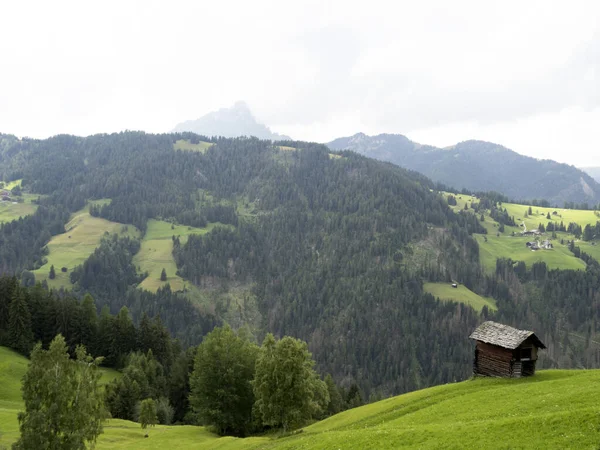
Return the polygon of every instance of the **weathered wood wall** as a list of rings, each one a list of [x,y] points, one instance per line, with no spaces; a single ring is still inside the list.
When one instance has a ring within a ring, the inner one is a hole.
[[[488,344],[478,341],[475,350],[474,373],[480,375],[498,377],[512,377],[512,369],[511,362],[513,358],[513,350],[505,349],[501,347]]]
[[[537,348],[533,345],[532,354],[532,360],[528,361],[522,361],[519,359],[520,347],[514,350],[506,349],[502,347],[484,343],[477,340],[473,370],[474,374],[479,375],[495,377],[518,377],[534,375],[537,356]]]

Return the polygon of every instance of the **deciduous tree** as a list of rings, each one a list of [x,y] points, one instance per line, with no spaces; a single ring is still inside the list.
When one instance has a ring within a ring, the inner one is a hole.
[[[42,349],[41,344],[37,344],[31,355],[31,363],[24,377],[22,388],[25,411],[18,414],[21,436],[14,445],[14,449],[85,449],[87,444],[94,444],[98,436],[103,430],[103,422],[107,417],[99,382],[101,374],[98,368],[101,359],[92,359],[82,346],[76,347],[77,360],[69,359],[66,342],[60,334],[51,343],[48,351]]]
[[[329,397],[326,384],[320,379],[313,368],[315,364],[305,342],[288,336],[278,341],[269,332],[264,341],[256,365],[255,379],[253,383],[256,400],[256,410],[264,425],[276,427],[282,427],[285,431],[298,426],[307,420],[319,414],[329,402]]]
[[[217,328],[207,335],[197,351],[193,372],[190,378],[191,393],[190,403],[205,423],[214,426],[221,435],[225,434],[244,435],[250,430],[254,400],[254,395],[251,383],[254,376],[256,358],[258,351],[258,347],[237,335],[229,326],[222,328]]]

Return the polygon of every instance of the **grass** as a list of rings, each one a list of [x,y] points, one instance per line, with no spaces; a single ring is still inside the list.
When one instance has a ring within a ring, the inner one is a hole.
[[[175,274],[177,269],[172,252],[173,248],[172,236],[179,236],[182,246],[190,234],[205,234],[214,228],[218,224],[210,224],[204,228],[197,228],[179,225],[174,225],[168,222],[153,219],[148,221],[147,230],[141,244],[141,249],[134,257],[133,262],[140,273],[149,272],[149,276],[140,283],[139,287],[154,293],[160,287],[168,283],[173,291],[179,291],[193,288],[192,284]],[[161,281],[160,277],[163,267],[167,272],[167,281]]]
[[[16,203],[0,201],[0,223],[8,222],[33,214],[37,209],[37,205],[32,203],[32,200],[37,199],[38,195],[24,193],[21,197],[24,201]]]
[[[474,309],[480,313],[484,305],[490,310],[497,310],[496,304],[494,299],[487,297],[481,296],[473,292],[463,285],[458,285],[458,288],[453,288],[450,283],[424,283],[424,290],[443,301],[450,301],[459,302],[472,307]]]
[[[301,449],[385,449],[408,448],[447,449],[502,449],[517,448],[540,449],[596,449],[600,440],[600,390],[596,388],[600,383],[600,370],[541,370],[533,377],[521,379],[493,379],[481,378],[424,389],[346,411],[306,427],[300,432],[279,439],[267,436],[238,439],[229,437],[219,438],[204,427],[182,426],[156,426],[144,432],[137,423],[114,419],[108,420],[97,444],[98,449]],[[18,438],[17,412],[23,409],[19,388],[20,380],[26,369],[27,359],[0,346],[0,446],[8,446]]]
[[[503,234],[499,236],[489,234],[486,236],[478,234],[474,236],[479,244],[481,261],[486,271],[491,272],[495,271],[496,263],[496,258],[510,258],[516,261],[524,261],[529,268],[534,262],[544,261],[549,268],[564,269],[579,269],[584,270],[586,266],[585,262],[575,257],[569,250],[566,244],[561,246],[560,239],[552,240],[554,248],[549,250],[544,249],[535,251],[530,250],[525,244],[530,238],[519,236],[513,237],[509,235]]]
[[[22,201],[16,203],[10,202],[0,202],[0,223],[8,222],[33,214],[37,209],[37,205],[32,202],[41,196],[23,192],[21,196],[14,198]],[[5,182],[3,189],[12,190],[14,187],[21,186],[22,180],[20,179],[9,182]]]
[[[215,144],[213,143],[202,141],[196,144],[192,144],[190,140],[186,140],[180,139],[175,142],[173,146],[174,150],[190,151],[204,153],[212,146]]]
[[[66,233],[54,236],[47,245],[49,251],[46,264],[33,272],[37,281],[46,280],[50,288],[71,287],[69,276],[71,271],[77,266],[84,263],[99,245],[102,239],[106,233],[112,234],[127,235],[134,237],[139,237],[140,233],[134,225],[126,225],[91,216],[88,205],[83,209],[73,214],[70,221],[65,225]],[[55,268],[56,276],[54,280],[49,279],[49,271],[53,264]],[[105,199],[89,203],[101,204],[110,201]],[[66,267],[68,271],[62,272],[61,267]]]
[[[534,240],[534,236],[521,236],[524,227],[519,226],[523,223],[528,230],[537,229],[540,223],[547,225],[548,221],[546,214],[550,213],[553,222],[563,222],[566,227],[571,222],[577,223],[583,227],[587,224],[595,224],[600,218],[596,216],[594,211],[557,208],[532,207],[532,214],[524,215],[530,206],[508,203],[504,203],[501,208],[506,208],[510,216],[514,217],[517,227],[505,226],[504,232],[499,232],[498,223],[489,216],[489,211],[484,212],[484,221],[480,223],[486,228],[488,235],[474,234],[475,239],[479,242],[481,264],[487,272],[494,272],[497,258],[510,258],[516,261],[523,261],[530,267],[533,263],[543,261],[552,269],[562,269],[585,270],[586,264],[580,259],[575,257],[569,250],[566,241],[576,239],[567,233],[558,231],[556,240],[551,238],[551,233],[546,233],[540,240],[550,239],[553,245],[553,249],[532,251],[525,245],[529,241]],[[477,203],[478,199],[469,195],[459,194],[454,194],[458,204],[450,207],[456,212],[463,210],[466,203],[470,207],[471,203]],[[582,250],[600,260],[600,246],[577,240],[576,245],[580,246]],[[451,194],[446,192],[442,194],[447,198]],[[561,238],[565,243],[561,244]]]

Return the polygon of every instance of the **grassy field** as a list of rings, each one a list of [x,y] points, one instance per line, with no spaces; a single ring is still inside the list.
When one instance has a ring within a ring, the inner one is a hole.
[[[112,419],[106,422],[104,432],[98,440],[98,449],[299,449],[394,449],[398,448],[439,449],[506,449],[517,448],[540,449],[596,449],[600,440],[600,370],[552,370],[538,372],[534,377],[515,380],[482,378],[425,389],[346,411],[314,424],[293,435],[277,439],[266,436],[243,439],[219,438],[202,427],[184,426],[158,426],[150,429],[146,439],[139,425],[132,422]],[[19,388],[20,380],[26,369],[27,359],[0,346],[0,446],[8,446],[18,438],[17,414],[22,407]]]
[[[513,237],[505,234],[498,236],[489,234],[486,236],[478,234],[474,236],[479,243],[481,263],[487,271],[491,272],[495,271],[496,263],[496,258],[510,258],[516,261],[524,261],[529,268],[535,262],[544,261],[550,268],[565,269],[585,269],[586,265],[582,260],[575,257],[569,250],[566,244],[561,246],[560,239],[552,241],[554,248],[549,250],[544,249],[535,251],[530,250],[526,245],[527,237],[517,236]]]
[[[497,308],[494,299],[487,297],[481,296],[473,292],[463,285],[458,285],[458,288],[453,288],[450,283],[424,283],[424,290],[443,301],[450,301],[459,302],[467,305],[480,312],[484,305],[490,310],[496,310]]]
[[[201,141],[197,144],[190,143],[190,140],[186,140],[180,139],[175,142],[173,146],[174,150],[191,151],[203,153],[214,144],[209,142]]]
[[[37,281],[47,280],[49,288],[71,287],[69,276],[72,269],[78,265],[83,264],[98,246],[105,233],[127,235],[134,237],[139,237],[140,233],[134,225],[126,225],[91,216],[88,205],[83,209],[73,214],[70,221],[65,225],[66,233],[54,236],[48,244],[49,253],[47,257],[47,263],[34,272]],[[52,264],[55,268],[56,276],[54,280],[49,280],[49,271]],[[110,200],[99,200],[91,203],[104,203]],[[66,267],[68,271],[62,272],[61,267]]]
[[[4,202],[0,201],[0,223],[12,221],[32,214],[36,211],[37,207],[32,201],[40,197],[39,195],[26,193],[25,192],[19,197],[15,197],[15,199],[23,200],[16,203],[10,202]],[[12,190],[15,186],[21,186],[22,180],[15,180],[10,182],[6,182],[2,189]]]
[[[505,226],[504,232],[499,232],[498,223],[489,216],[489,211],[485,212],[482,224],[488,231],[488,235],[478,234],[473,235],[479,244],[481,262],[486,271],[491,272],[495,270],[496,258],[510,258],[516,261],[523,261],[530,267],[534,262],[544,261],[549,268],[564,269],[585,269],[586,265],[582,260],[575,257],[569,250],[566,242],[575,238],[566,232],[558,232],[556,240],[551,238],[551,233],[546,233],[540,240],[550,239],[553,245],[553,249],[532,251],[525,244],[530,241],[535,239],[531,236],[522,236],[523,224],[528,230],[537,229],[540,223],[548,225],[547,213],[550,213],[553,222],[563,222],[566,226],[571,222],[577,223],[583,227],[587,224],[595,224],[600,218],[596,216],[594,211],[553,208],[532,207],[532,214],[525,214],[530,206],[506,203],[502,205],[515,220],[517,227]],[[478,199],[469,195],[453,194],[457,200],[457,205],[450,207],[456,212],[463,210],[466,203],[470,208],[472,202],[478,203]],[[600,246],[592,243],[576,240],[576,245],[597,259],[600,259]],[[447,198],[450,193],[442,193]]]
[[[24,193],[21,197],[24,201],[16,203],[0,201],[0,223],[13,221],[25,216],[33,214],[37,210],[37,205],[33,204],[31,200],[37,199],[38,195]]]
[[[179,291],[185,288],[192,289],[192,285],[176,275],[177,268],[172,254],[173,248],[172,236],[179,236],[181,244],[185,243],[189,234],[204,234],[210,231],[217,224],[210,224],[204,228],[197,228],[172,224],[168,222],[156,220],[149,220],[146,233],[142,241],[140,250],[135,256],[133,261],[139,273],[148,272],[149,276],[140,283],[139,288],[154,292],[160,287],[168,283],[173,291]],[[160,277],[163,267],[167,272],[167,281],[161,282]]]

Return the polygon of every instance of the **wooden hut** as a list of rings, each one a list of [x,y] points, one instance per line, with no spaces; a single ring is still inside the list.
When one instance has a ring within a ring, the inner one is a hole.
[[[541,341],[532,331],[521,330],[491,321],[486,321],[473,331],[469,338],[476,340],[475,356],[473,366],[473,372],[477,375],[500,377],[509,377],[516,378],[534,375],[538,353],[538,349],[546,349],[545,345]]]

